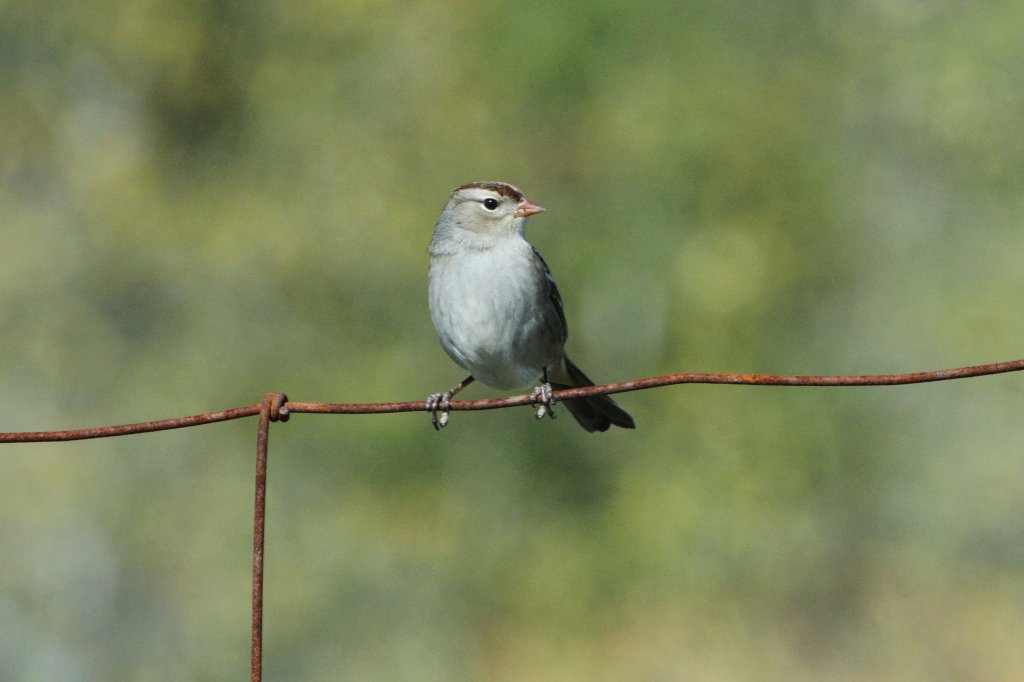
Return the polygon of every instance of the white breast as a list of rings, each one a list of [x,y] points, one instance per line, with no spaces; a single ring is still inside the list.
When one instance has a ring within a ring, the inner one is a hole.
[[[508,389],[528,386],[540,378],[544,367],[560,357],[561,348],[552,349],[541,332],[537,311],[538,302],[544,301],[543,282],[537,281],[532,249],[525,240],[515,239],[498,243],[487,249],[463,251],[456,259],[446,255],[432,257],[430,267],[429,300],[432,319],[442,346],[454,360],[480,381],[495,388]]]

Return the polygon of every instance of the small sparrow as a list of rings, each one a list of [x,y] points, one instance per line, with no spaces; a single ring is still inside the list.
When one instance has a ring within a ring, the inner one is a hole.
[[[552,390],[593,385],[591,381],[564,353],[567,327],[560,295],[546,263],[524,236],[526,218],[545,209],[527,200],[518,188],[502,182],[474,182],[454,189],[439,218],[429,248],[429,305],[433,324],[441,345],[452,359],[472,374],[449,391],[428,396],[427,403],[435,429],[446,426],[451,397],[477,379],[491,387],[504,390],[524,387],[543,381],[532,393],[540,407],[536,417],[554,416]],[[606,431],[611,425],[635,429],[634,419],[606,395],[564,401],[567,408],[587,432]]]

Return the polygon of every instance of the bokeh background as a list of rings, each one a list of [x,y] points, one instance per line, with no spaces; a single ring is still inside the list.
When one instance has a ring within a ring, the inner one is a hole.
[[[786,0],[779,2],[263,2],[138,0],[71,4],[0,2],[0,430],[44,430],[157,419],[251,404],[273,389],[298,400],[350,402],[418,399],[463,377],[436,344],[425,303],[426,243],[450,188],[475,179],[511,181],[548,209],[528,230],[553,269],[566,302],[572,357],[598,381],[679,372],[878,373],[935,369],[1021,357],[1024,232],[1024,5],[1018,1]],[[271,431],[264,675],[275,680],[1007,680],[1024,678],[1024,390],[1019,375],[909,387],[826,389],[683,386],[620,396],[639,429],[587,435],[567,416],[538,424],[526,409],[454,414],[449,429],[435,434],[426,415],[298,416]],[[0,680],[215,680],[244,677],[248,672],[253,420],[102,441],[0,448]],[[467,397],[495,395],[476,385]]]

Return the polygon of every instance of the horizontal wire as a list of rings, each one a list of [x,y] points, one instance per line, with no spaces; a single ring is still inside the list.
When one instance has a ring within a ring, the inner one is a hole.
[[[255,416],[260,413],[261,404],[253,405],[216,412],[154,421],[72,430],[41,432],[16,432],[0,433],[0,443],[21,442],[41,442],[79,440],[111,437],[182,428]]]
[[[983,376],[1024,370],[1024,359],[949,369],[898,374],[868,375],[823,375],[819,376],[695,373],[671,374],[603,385],[557,390],[553,395],[558,400],[562,400],[633,391],[678,384],[713,384],[791,386],[884,386],[914,384]],[[260,414],[261,404],[256,404],[222,411],[157,421],[74,430],[39,432],[16,432],[0,433],[0,443],[63,441],[110,437],[188,427],[254,416]],[[289,401],[280,406],[282,421],[289,413],[348,414],[371,414],[426,411],[426,400],[401,402],[367,403],[322,403]],[[451,401],[450,410],[484,410],[535,404],[536,400],[531,394],[498,398]]]

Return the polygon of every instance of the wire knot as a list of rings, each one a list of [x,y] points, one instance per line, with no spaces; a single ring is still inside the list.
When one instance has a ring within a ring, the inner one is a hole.
[[[290,416],[287,405],[288,399],[285,393],[276,393],[272,392],[265,395],[264,402],[264,408],[268,410],[268,416],[270,421],[275,422],[287,422]]]

